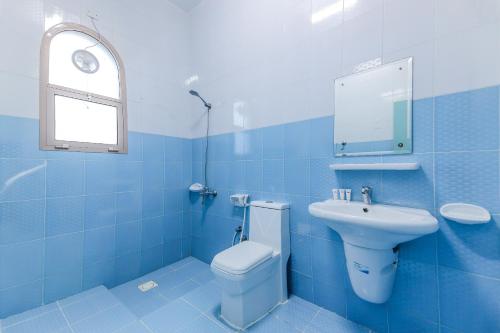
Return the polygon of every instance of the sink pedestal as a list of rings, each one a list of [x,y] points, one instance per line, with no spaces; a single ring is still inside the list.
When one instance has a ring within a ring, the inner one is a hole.
[[[363,299],[373,303],[383,303],[387,301],[391,295],[397,267],[399,250],[395,249],[382,250],[365,248],[344,242],[344,247],[348,272],[352,287],[356,294]]]
[[[309,208],[310,215],[323,219],[325,224],[340,234],[343,241],[349,277],[354,291],[361,298],[372,303],[383,303],[387,301],[391,294],[396,272],[398,260],[398,244],[416,239],[422,236],[436,232],[439,228],[438,222],[428,211],[420,209],[376,204],[369,205],[359,202],[348,202],[332,199],[321,202],[310,203]]]

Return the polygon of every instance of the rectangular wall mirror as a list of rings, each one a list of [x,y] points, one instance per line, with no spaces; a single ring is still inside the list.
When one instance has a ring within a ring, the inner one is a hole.
[[[355,74],[335,79],[335,106],[334,129],[335,156],[352,156],[398,154],[412,153],[412,58],[408,58]]]

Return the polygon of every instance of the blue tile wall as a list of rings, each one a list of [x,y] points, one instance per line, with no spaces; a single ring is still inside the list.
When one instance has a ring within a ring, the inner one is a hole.
[[[230,207],[228,194],[247,191],[253,199],[276,199],[290,202],[291,250],[289,281],[291,292],[379,332],[500,332],[500,226],[500,205],[499,86],[481,89],[414,101],[414,153],[410,155],[341,158],[350,162],[420,162],[423,168],[414,172],[332,172],[327,166],[336,160],[333,154],[333,117],[328,117],[210,137],[209,168],[209,185],[219,190],[219,197],[202,207],[197,196],[191,196],[192,254],[208,263],[217,252],[230,246],[234,227],[241,223],[242,209]],[[352,290],[345,268],[342,242],[337,234],[306,212],[309,202],[327,199],[334,187],[352,187],[354,200],[360,200],[359,188],[366,184],[374,187],[374,199],[378,202],[427,209],[436,216],[439,206],[449,202],[467,202],[483,205],[494,214],[494,222],[480,226],[464,226],[440,219],[440,232],[401,245],[400,263],[392,297],[385,305],[368,304],[357,297]],[[193,139],[193,181],[202,181],[204,139]]]
[[[0,116],[0,307],[0,318],[103,284],[109,287],[128,281],[191,254],[208,263],[220,251],[230,246],[234,228],[241,224],[243,210],[230,206],[228,197],[231,193],[246,192],[254,199],[272,199],[290,202],[291,248],[289,283],[292,292],[319,305],[380,332],[500,332],[500,253],[499,248],[500,190],[499,87],[482,89],[414,101],[414,154],[397,156],[342,158],[354,162],[396,162],[419,161],[423,168],[414,172],[332,172],[327,166],[337,160],[333,155],[333,117],[328,117],[210,137],[208,176],[210,185],[219,191],[218,197],[202,206],[198,196],[189,194],[185,188],[193,181],[203,182],[204,139],[189,140],[134,132],[129,133],[129,153],[125,155],[46,152],[38,150],[38,120]],[[439,232],[402,245],[399,267],[392,297],[385,305],[375,305],[362,301],[353,292],[346,272],[342,242],[337,234],[307,212],[308,203],[328,198],[333,187],[352,187],[354,200],[360,200],[359,187],[366,184],[374,187],[374,201],[427,209],[435,215],[441,204],[460,201],[483,205],[493,213],[494,222],[480,226],[463,226],[441,219]]]
[[[133,132],[129,132],[129,153],[122,155],[40,151],[38,147],[38,120],[6,116],[0,116],[0,318],[60,299],[101,284],[111,287],[132,279],[189,255],[191,250],[191,219],[187,188],[192,178],[192,140]]]

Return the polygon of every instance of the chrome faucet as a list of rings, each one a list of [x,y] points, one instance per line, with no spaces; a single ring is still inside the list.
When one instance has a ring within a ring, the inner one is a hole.
[[[361,193],[363,197],[363,200],[364,204],[369,205],[372,203],[372,188],[368,186],[363,186],[361,190]]]

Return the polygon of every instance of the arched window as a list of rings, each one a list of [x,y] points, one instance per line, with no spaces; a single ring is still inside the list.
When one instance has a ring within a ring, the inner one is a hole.
[[[125,75],[123,63],[113,46],[98,33],[82,25],[67,23],[63,23],[50,28],[44,35],[41,46],[40,87],[40,145],[42,149],[96,152],[127,152],[127,124]]]

